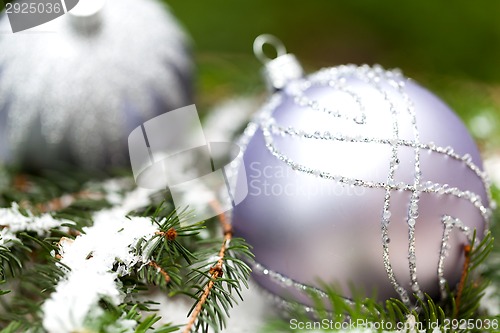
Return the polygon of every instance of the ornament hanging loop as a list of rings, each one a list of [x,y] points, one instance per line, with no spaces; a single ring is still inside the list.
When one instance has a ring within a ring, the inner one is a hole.
[[[286,48],[280,39],[274,36],[269,34],[263,34],[258,36],[255,40],[253,44],[253,51],[255,56],[259,60],[264,64],[268,63],[268,62],[273,60],[273,58],[268,58],[264,52],[264,46],[267,44],[273,47],[276,53],[276,58],[287,54]]]
[[[275,36],[267,34],[264,34],[257,37],[254,42],[253,47],[255,56],[264,64],[263,75],[269,91],[274,91],[279,90],[285,87],[285,85],[291,81],[299,79],[303,77],[303,70],[300,64],[294,55],[287,53],[284,44]],[[266,56],[263,50],[263,46],[267,44],[273,46],[276,52],[277,56],[273,59]]]

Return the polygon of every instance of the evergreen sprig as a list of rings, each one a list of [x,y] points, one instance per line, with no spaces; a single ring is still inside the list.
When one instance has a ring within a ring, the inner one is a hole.
[[[191,271],[188,275],[190,288],[185,293],[197,300],[190,312],[190,320],[182,332],[187,333],[194,331],[208,332],[210,327],[217,332],[225,327],[225,317],[229,315],[229,310],[237,301],[233,292],[243,301],[240,291],[243,286],[248,287],[247,281],[251,271],[247,264],[241,258],[248,259],[252,257],[248,244],[242,239],[233,237],[232,227],[222,212],[218,202],[213,202],[212,206],[218,215],[224,238],[217,248],[217,242],[210,241],[204,243],[211,244],[200,256],[203,264],[196,264],[191,266]]]
[[[0,293],[0,302],[2,309],[0,313],[0,332],[43,332],[41,306],[53,290],[64,274],[56,255],[59,241],[64,238],[71,240],[80,235],[85,227],[92,226],[93,213],[112,206],[106,199],[106,191],[98,180],[91,183],[78,180],[78,176],[71,175],[60,177],[23,175],[19,176],[16,172],[7,172],[10,178],[2,181],[11,185],[0,188],[0,206],[9,207],[12,202],[22,203],[21,208],[36,215],[49,212],[55,219],[65,219],[73,222],[51,230],[42,238],[35,233],[23,232],[16,234],[17,239],[9,246],[0,248],[1,278],[5,287]],[[129,295],[123,304],[116,306],[105,299],[101,300],[93,315],[88,316],[85,326],[89,332],[131,332],[126,326],[135,323],[135,332],[170,332],[181,328],[168,323],[158,328],[159,317],[143,292],[160,291],[169,295],[186,294],[194,297],[194,303],[198,305],[197,290],[203,282],[196,277],[202,270],[211,254],[218,253],[222,238],[226,239],[227,234],[208,242],[199,232],[206,229],[207,223],[186,224],[185,220],[191,212],[185,210],[176,210],[166,193],[156,193],[151,198],[153,205],[132,213],[129,217],[140,216],[149,218],[158,228],[153,238],[147,241],[141,238],[135,246],[135,254],[149,260],[148,264],[137,263],[130,273],[119,278],[122,291]],[[229,307],[234,304],[233,291],[239,294],[242,285],[246,285],[250,269],[238,258],[249,254],[248,247],[242,240],[235,239],[227,243],[223,267],[224,277],[214,278],[215,287],[210,293],[208,301],[201,306],[201,314],[197,320],[197,327],[206,326],[222,327]],[[133,189],[132,182],[126,180],[121,195]],[[209,229],[219,229],[209,224]],[[223,306],[218,302],[224,297]],[[5,297],[9,289],[11,296]]]

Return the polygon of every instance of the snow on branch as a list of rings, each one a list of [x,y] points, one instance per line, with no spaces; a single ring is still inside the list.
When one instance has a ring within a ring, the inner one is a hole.
[[[93,226],[83,228],[83,233],[74,239],[63,238],[59,243],[60,268],[67,273],[57,285],[55,290],[42,306],[44,315],[43,326],[49,332],[55,332],[59,333],[79,331],[85,329],[85,321],[91,317],[95,318],[103,313],[97,304],[102,298],[116,305],[121,304],[125,296],[122,292],[117,278],[129,273],[136,264],[145,265],[149,264],[150,260],[143,256],[144,248],[137,248],[138,241],[143,240],[141,247],[145,246],[158,230],[150,218],[142,217],[126,217],[127,213],[150,203],[149,198],[151,192],[143,189],[137,189],[127,194],[122,200],[115,200],[115,207],[97,212],[93,217],[94,222]],[[113,184],[108,184],[111,189]],[[130,326],[132,322],[125,325]]]
[[[23,215],[17,202],[13,202],[10,208],[0,208],[0,226],[3,228],[0,231],[0,246],[9,247],[18,240],[16,234],[23,231],[32,232],[36,232],[38,236],[42,236],[48,233],[52,229],[57,228],[61,228],[65,225],[70,225],[75,223],[68,220],[54,218],[51,214],[45,213],[38,216],[33,215],[28,209]]]

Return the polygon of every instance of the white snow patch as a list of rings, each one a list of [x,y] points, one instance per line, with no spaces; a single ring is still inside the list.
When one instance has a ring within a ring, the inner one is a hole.
[[[117,281],[117,277],[128,274],[137,263],[148,264],[148,259],[139,254],[144,248],[137,249],[137,244],[141,239],[145,240],[144,245],[154,236],[157,229],[149,217],[126,217],[127,213],[150,203],[149,196],[152,191],[138,188],[134,190],[118,201],[118,196],[114,197],[119,206],[94,213],[94,226],[83,228],[83,234],[77,237],[74,241],[63,238],[59,244],[61,258],[61,269],[66,271],[66,275],[58,284],[55,291],[42,307],[44,314],[43,326],[48,332],[57,333],[72,332],[84,329],[85,321],[90,316],[99,316],[100,312],[95,310],[100,299],[104,298],[117,305],[123,301],[124,296]],[[118,193],[118,187],[109,192]],[[130,322],[124,323],[130,326]]]
[[[16,233],[24,231],[31,232],[36,232],[38,236],[44,236],[50,229],[59,228],[64,224],[75,224],[71,221],[62,219],[55,219],[51,214],[46,213],[36,216],[31,212],[27,210],[25,215],[21,212],[18,203],[13,202],[10,208],[0,208],[0,224],[3,228],[0,232],[0,246],[5,246],[7,247],[14,243],[13,241],[17,240]]]

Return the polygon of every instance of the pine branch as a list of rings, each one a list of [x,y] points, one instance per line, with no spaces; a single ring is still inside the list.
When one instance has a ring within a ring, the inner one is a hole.
[[[465,258],[464,264],[460,281],[457,287],[456,297],[455,298],[455,310],[452,317],[457,319],[459,308],[460,310],[461,300],[462,294],[464,290],[465,284],[469,271],[470,260],[471,250],[472,250],[471,245],[466,244],[468,245],[464,245],[463,249]]]
[[[214,266],[210,267],[209,273],[210,275],[210,279],[208,283],[205,287],[203,293],[201,297],[197,303],[186,326],[183,331],[185,333],[191,333],[192,328],[199,316],[212,290],[215,285],[215,280],[222,277],[223,271],[224,258],[228,244],[232,238],[232,227],[227,221],[219,203],[213,200],[212,205],[214,210],[218,216],[223,231],[224,237],[222,245],[220,249],[218,257],[220,258]]]
[[[198,290],[195,297],[199,298],[192,309],[189,320],[183,330],[183,333],[190,333],[193,329],[197,330],[201,328],[203,332],[207,331],[209,326],[222,328],[224,323],[223,312],[227,314],[229,308],[232,307],[234,300],[231,295],[231,291],[235,290],[241,298],[239,291],[242,282],[247,287],[246,279],[247,280],[251,271],[244,262],[232,256],[231,252],[238,252],[244,256],[251,256],[247,245],[240,240],[233,238],[233,230],[231,225],[227,220],[225,215],[218,201],[214,201],[210,204],[218,217],[219,222],[223,235],[223,239],[222,244],[219,249],[216,261],[209,266],[208,272],[204,271],[202,266],[194,269],[195,275],[191,280],[195,282],[195,286]],[[218,318],[219,325],[215,325],[213,318]],[[226,283],[228,290],[226,291],[222,284]],[[196,282],[202,282],[199,286]],[[225,274],[227,278],[222,278]]]
[[[8,325],[0,331],[0,333],[14,333],[18,332],[25,331],[29,328],[27,327],[25,327],[19,322],[14,321],[8,324]]]
[[[45,313],[45,318],[50,318],[51,328],[59,320],[64,320],[64,316],[71,316],[72,308],[67,308],[64,313],[60,313],[56,310],[64,306],[58,301],[74,288],[84,288],[80,292],[95,295],[92,299],[106,303],[104,308],[102,304],[97,307],[93,306],[83,310],[86,315],[85,327],[95,327],[96,323],[100,325],[105,322],[109,311],[117,302],[118,289],[126,290],[127,295],[135,291],[137,280],[167,288],[172,282],[175,286],[180,284],[181,279],[178,268],[180,259],[189,261],[196,257],[178,241],[179,239],[196,235],[203,225],[199,224],[187,226],[181,225],[186,213],[172,211],[167,214],[161,203],[151,217],[144,217],[132,216],[126,219],[124,210],[111,210],[97,213],[94,227],[85,229],[86,233],[78,237],[74,243],[62,242],[60,254],[62,263],[66,263],[71,270],[65,270],[64,284],[56,289],[56,296],[52,296],[43,306]],[[159,319],[155,316],[138,323],[136,330],[140,332],[147,329]],[[111,246],[100,246],[99,242],[107,236],[112,237],[115,243]],[[96,289],[96,283],[84,283],[89,278],[105,282],[106,287],[100,286]],[[125,279],[122,286],[115,281],[115,275]],[[78,304],[78,293],[72,296],[74,305]],[[133,285],[124,283],[132,278]],[[94,256],[101,259],[94,262]],[[96,249],[90,252],[85,249]],[[119,317],[114,316],[115,321]],[[86,267],[83,271],[81,266]],[[82,313],[81,309],[77,312]]]
[[[63,259],[59,254],[53,258],[50,253],[58,248],[52,244],[58,243],[60,239],[65,239],[67,244],[76,236],[80,236],[82,228],[91,224],[92,213],[111,206],[107,201],[109,195],[114,201],[128,190],[120,186],[116,191],[105,183],[87,184],[67,184],[62,187],[52,184],[47,184],[47,178],[38,179],[31,176],[24,176],[19,179],[13,178],[14,186],[5,192],[0,192],[0,200],[7,205],[19,198],[22,205],[17,213],[17,208],[10,211],[6,209],[4,232],[8,232],[10,237],[7,244],[4,236],[2,241],[9,246],[0,246],[1,271],[3,279],[15,276],[18,272],[22,272],[14,285],[8,284],[16,289],[13,297],[9,297],[9,302],[2,302],[5,310],[0,317],[0,328],[2,319],[6,322],[16,322],[25,327],[30,327],[31,332],[36,332],[35,327],[39,327],[42,332],[40,304],[54,289],[56,284],[69,269],[55,259]],[[38,229],[38,221],[45,218],[55,225],[56,220],[66,218],[69,222],[59,223],[56,228]],[[166,273],[162,268],[154,267],[157,272],[162,275],[164,282],[169,283],[165,279]],[[32,219],[35,232],[25,233],[17,231],[30,230]],[[20,221],[12,228],[11,216]],[[76,190],[73,194],[64,194],[67,189]],[[7,275],[5,270],[10,268],[10,272]],[[49,236],[46,239],[39,236]]]
[[[23,247],[27,251],[26,256],[19,252],[19,247],[10,248],[22,263],[22,267],[17,270],[11,271],[8,277],[9,286],[13,291],[8,299],[2,300],[2,307],[4,311],[0,311],[0,327],[4,326],[13,321],[28,327],[33,325],[33,321],[40,320],[39,313],[40,303],[54,287],[54,283],[58,281],[62,276],[60,271],[55,268],[55,260],[51,257],[50,252],[54,250],[54,246],[39,238],[35,235],[31,235],[27,233],[19,233],[18,238]]]
[[[139,306],[135,305],[131,307],[125,305],[116,306],[104,300],[103,303],[106,311],[103,315],[95,317],[89,317],[85,324],[86,330],[83,332],[127,332],[144,333],[153,331],[156,333],[165,333],[177,331],[178,327],[171,324],[165,324],[160,327],[154,328],[154,326],[161,318],[155,314],[150,315],[144,318],[143,317],[140,312]]]
[[[11,186],[0,191],[0,202],[11,208],[0,208],[0,277],[9,287],[13,284],[8,282],[18,275],[22,276],[14,284],[17,290],[10,299],[17,304],[13,307],[20,309],[22,302],[26,303],[24,308],[32,308],[32,304],[39,304],[41,297],[41,290],[52,290],[58,271],[52,266],[52,272],[46,272],[46,276],[54,278],[37,292],[32,292],[33,299],[29,299],[26,294],[20,293],[20,288],[25,288],[26,280],[32,267],[37,267],[39,263],[53,264],[49,252],[54,249],[51,242],[62,237],[68,237],[72,238],[78,234],[82,227],[89,224],[89,216],[81,209],[75,209],[72,205],[81,205],[82,201],[92,202],[103,201],[103,194],[82,189],[82,185],[78,182],[62,186],[50,182],[43,178],[25,175],[12,175],[10,180]],[[78,190],[73,194],[64,194],[64,189]],[[37,272],[40,276],[46,270],[43,264]],[[46,279],[41,278],[33,280],[38,282],[39,287]],[[1,290],[0,296],[6,294],[9,290]],[[100,204],[94,208],[99,209],[104,206]],[[43,252],[39,249],[51,249]],[[16,295],[23,295],[22,300]],[[11,305],[3,304],[4,308]],[[2,318],[9,318],[2,314]],[[18,200],[19,204],[14,200]]]
[[[166,285],[167,284],[171,281],[171,278],[169,274],[159,265],[154,261],[152,261],[147,264],[157,270],[157,272],[161,274],[162,275]]]

